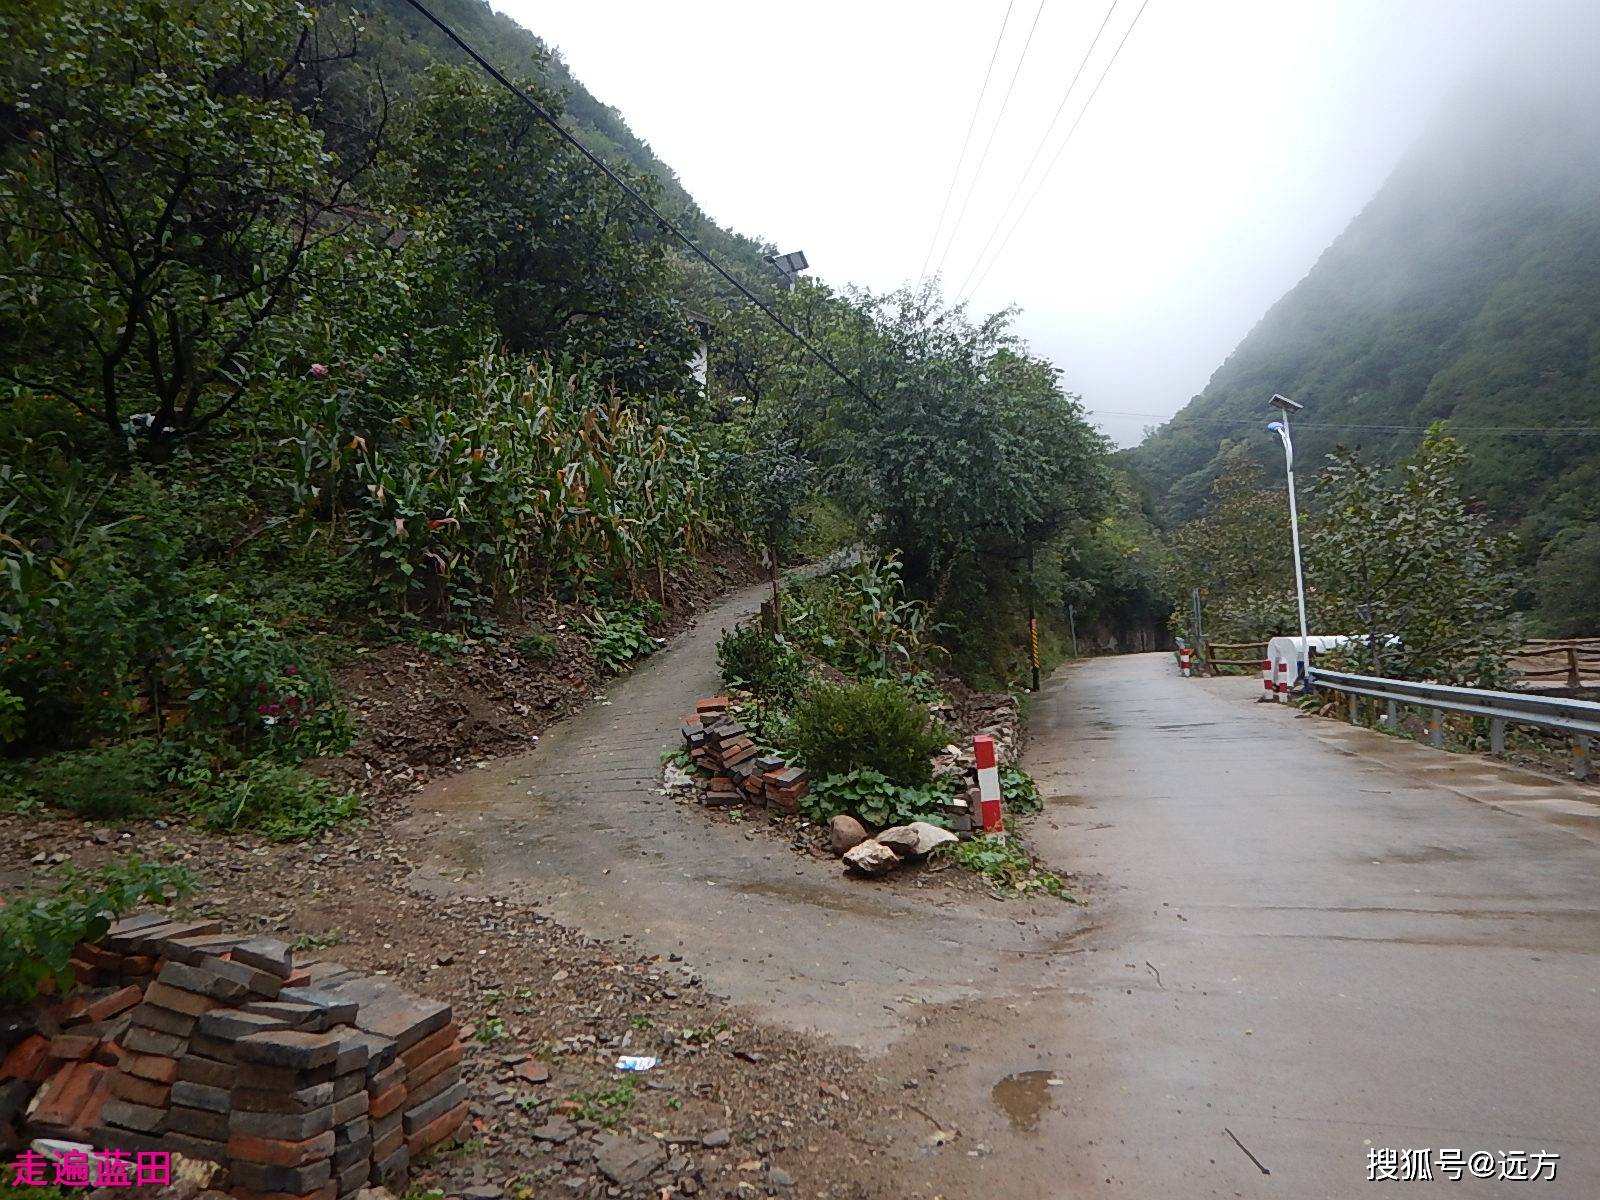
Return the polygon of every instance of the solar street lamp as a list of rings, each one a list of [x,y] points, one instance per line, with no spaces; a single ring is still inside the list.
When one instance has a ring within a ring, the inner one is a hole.
[[[1274,394],[1268,403],[1282,413],[1281,419],[1269,423],[1267,428],[1278,436],[1284,449],[1300,634],[1300,655],[1299,670],[1309,687],[1309,640],[1293,464],[1293,445],[1289,424],[1290,414],[1303,410],[1304,406],[1281,394]]]

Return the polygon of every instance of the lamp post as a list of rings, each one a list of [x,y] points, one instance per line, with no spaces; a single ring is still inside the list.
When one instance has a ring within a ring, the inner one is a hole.
[[[1274,394],[1269,403],[1282,413],[1282,419],[1269,423],[1268,429],[1277,434],[1283,446],[1285,458],[1300,634],[1300,654],[1299,671],[1309,687],[1309,642],[1293,464],[1293,446],[1289,423],[1290,413],[1302,410],[1302,405],[1280,394]]]

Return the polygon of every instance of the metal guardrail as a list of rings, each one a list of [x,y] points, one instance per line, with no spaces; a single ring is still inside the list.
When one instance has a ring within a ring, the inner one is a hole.
[[[1572,738],[1575,775],[1582,780],[1588,774],[1590,740],[1600,734],[1600,702],[1408,681],[1330,671],[1312,667],[1308,674],[1312,685],[1349,695],[1351,723],[1357,723],[1359,697],[1386,701],[1391,724],[1398,724],[1397,709],[1400,704],[1431,709],[1428,727],[1431,744],[1443,747],[1443,714],[1450,711],[1489,719],[1491,753],[1498,755],[1505,752],[1505,730],[1508,723],[1561,731]]]

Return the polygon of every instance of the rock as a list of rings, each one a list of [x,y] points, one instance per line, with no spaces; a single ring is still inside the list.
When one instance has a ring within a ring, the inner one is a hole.
[[[701,1145],[706,1148],[718,1148],[728,1146],[731,1141],[731,1129],[722,1128],[706,1133],[701,1140]]]
[[[922,858],[939,846],[958,841],[957,837],[949,831],[924,821],[918,821],[884,830],[877,835],[877,841],[903,857]]]
[[[461,1194],[464,1200],[501,1200],[505,1192],[500,1186],[490,1185],[479,1185],[464,1189]]]
[[[545,1064],[535,1059],[530,1058],[518,1063],[513,1070],[513,1074],[518,1078],[533,1083],[543,1083],[549,1080],[549,1069]]]
[[[573,1124],[561,1118],[554,1118],[533,1130],[533,1136],[540,1140],[560,1144],[566,1142],[576,1135],[577,1129]]]
[[[597,1167],[606,1178],[622,1187],[644,1181],[667,1160],[664,1150],[653,1140],[636,1139],[608,1134],[599,1139],[596,1145],[595,1160]]]
[[[900,857],[894,850],[875,839],[867,839],[844,854],[843,858],[847,871],[870,877],[880,876],[889,873],[899,864]]]
[[[829,825],[830,847],[835,856],[841,856],[867,839],[867,832],[861,823],[855,818],[846,814],[839,814],[832,818]]]
[[[768,1174],[769,1182],[779,1187],[790,1187],[794,1185],[796,1179],[788,1172],[780,1167],[774,1165],[769,1168]]]

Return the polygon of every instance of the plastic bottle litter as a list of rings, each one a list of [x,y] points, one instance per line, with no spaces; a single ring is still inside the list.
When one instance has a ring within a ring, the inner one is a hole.
[[[651,1056],[620,1056],[615,1065],[617,1070],[632,1072],[648,1071],[658,1065],[658,1058]]]

